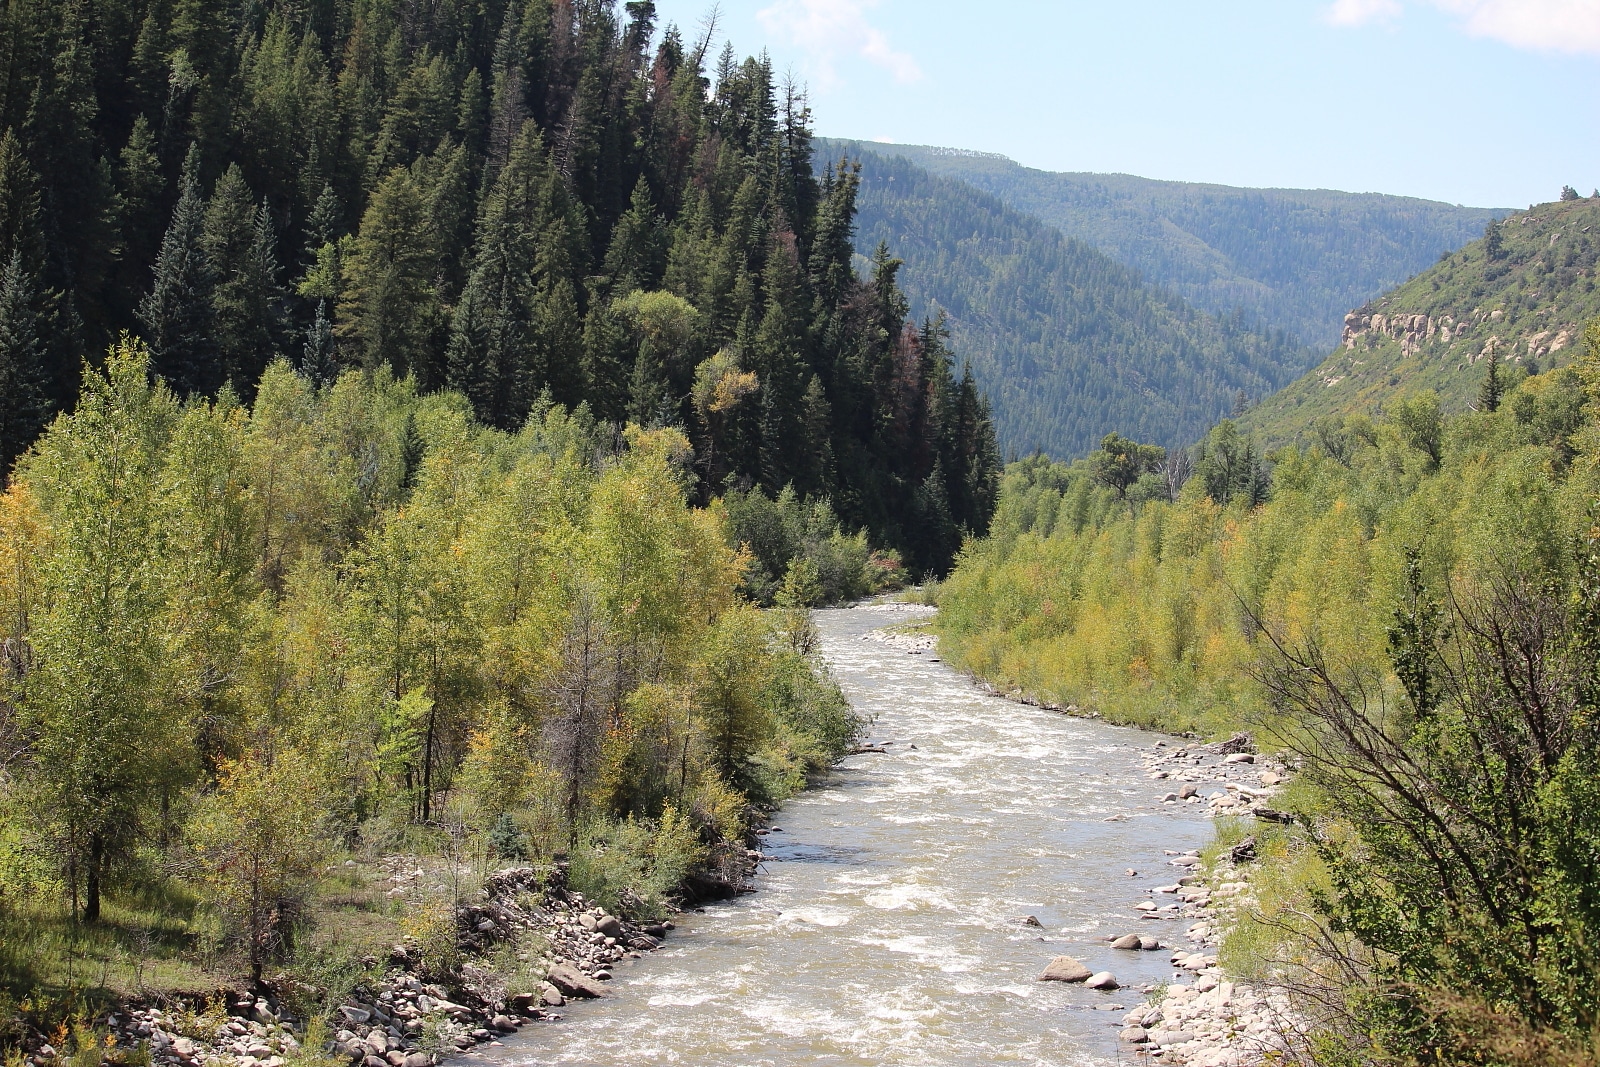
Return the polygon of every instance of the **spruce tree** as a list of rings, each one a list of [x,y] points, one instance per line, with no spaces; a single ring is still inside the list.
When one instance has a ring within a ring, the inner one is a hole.
[[[1485,372],[1478,394],[1478,406],[1480,410],[1491,413],[1497,411],[1502,399],[1504,388],[1500,373],[1499,358],[1496,349],[1491,347],[1487,357]]]
[[[31,444],[42,428],[49,411],[49,383],[46,363],[48,352],[40,331],[40,298],[20,250],[14,250],[0,278],[0,486],[4,485],[13,463]]]
[[[216,341],[215,276],[205,251],[206,202],[200,191],[198,149],[192,146],[183,168],[179,198],[156,261],[153,287],[137,309],[149,350],[152,369],[180,393],[212,394],[223,384],[223,370]]]
[[[332,323],[328,315],[328,302],[324,300],[318,302],[314,319],[307,331],[299,369],[313,384],[320,385],[330,384],[337,376],[338,370]]]
[[[276,240],[266,203],[256,203],[236,164],[219,180],[207,207],[201,244],[215,280],[213,299],[217,328],[217,340],[225,375],[237,391],[247,399],[279,344],[284,293],[278,279]]]

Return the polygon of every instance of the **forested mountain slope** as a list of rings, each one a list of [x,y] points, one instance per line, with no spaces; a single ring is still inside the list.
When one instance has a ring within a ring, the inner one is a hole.
[[[1242,308],[1251,318],[1289,332],[1304,343],[1323,350],[1337,341],[1345,311],[1401,283],[1440,256],[1480,236],[1490,218],[1507,213],[1396,196],[1318,190],[1254,189],[1148,179],[1124,174],[1056,173],[1026,168],[1003,156],[924,146],[880,145],[874,152],[902,155],[934,173],[959,178],[1093,246],[1216,315]]]
[[[81,358],[95,360],[123,330],[148,342],[154,371],[181,394],[216,396],[226,385],[248,402],[269,362],[285,355],[319,383],[352,366],[413,377],[421,390],[458,389],[490,427],[515,430],[541,395],[609,421],[680,424],[692,441],[700,501],[734,483],[832,497],[843,519],[905,549],[916,565],[937,567],[964,528],[982,529],[995,466],[985,410],[972,384],[954,380],[938,335],[911,327],[888,260],[866,281],[852,271],[855,178],[846,172],[813,176],[809,114],[795,92],[778,92],[769,62],[736,59],[730,45],[708,73],[705,44],[658,32],[650,0],[516,0],[239,5],[220,0],[98,0],[92,3],[15,5],[0,16],[7,71],[0,95],[0,469],[31,443],[50,412],[76,398]]]
[[[939,307],[948,312],[955,350],[972,360],[978,381],[992,399],[1001,446],[1020,453],[1041,449],[1058,456],[1082,455],[1113,429],[1169,445],[1188,444],[1233,410],[1240,397],[1261,398],[1292,380],[1316,358],[1283,335],[1252,330],[1237,315],[1219,319],[1188,306],[1182,299],[1142,281],[1134,270],[965,183],[930,173],[902,159],[884,158],[863,145],[849,145],[848,156],[862,163],[857,246],[865,255],[885,241],[906,261],[900,279],[919,314]]]
[[[1600,313],[1594,273],[1600,250],[1600,199],[1579,198],[1545,204],[1507,217],[1481,239],[1441,261],[1388,294],[1347,314],[1342,342],[1323,363],[1287,389],[1263,402],[1240,422],[1269,445],[1303,436],[1320,416],[1382,410],[1403,393],[1434,389],[1446,410],[1460,412],[1475,404],[1492,356],[1509,385],[1524,372],[1566,363],[1577,354],[1584,326]]]

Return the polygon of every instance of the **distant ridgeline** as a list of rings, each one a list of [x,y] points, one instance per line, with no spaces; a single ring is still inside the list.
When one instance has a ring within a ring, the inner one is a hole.
[[[1509,211],[1463,207],[1407,197],[1322,190],[1254,189],[1149,179],[1125,174],[1056,173],[1026,168],[1002,155],[921,146],[869,145],[879,155],[900,155],[934,173],[961,179],[1093,246],[1214,315],[1242,309],[1251,319],[1288,332],[1303,343],[1324,350],[1336,342],[1345,312],[1421,271],[1441,255],[1481,236],[1488,221]]]
[[[995,425],[1002,447],[1017,454],[1042,450],[1064,459],[1089,453],[1111,430],[1171,446],[1187,445],[1241,405],[1241,399],[1267,396],[1310,367],[1317,356],[1281,332],[1251,328],[1243,315],[1213,316],[1142,280],[1136,271],[962,181],[934,175],[904,159],[880,156],[872,145],[819,140],[818,165],[847,156],[862,163],[856,248],[868,256],[884,241],[906,262],[899,279],[917,315],[946,310],[956,352],[972,361],[977,381],[993,401]]]
[[[1325,361],[1290,387],[1262,402],[1241,420],[1241,427],[1255,432],[1266,446],[1302,437],[1318,417],[1355,412],[1379,413],[1401,394],[1424,389],[1436,390],[1446,411],[1464,411],[1475,403],[1491,354],[1505,367],[1508,383],[1528,371],[1546,370],[1569,361],[1578,353],[1584,325],[1600,314],[1594,274],[1600,246],[1600,211],[1600,200],[1584,198],[1545,204],[1509,216],[1476,241],[1386,295],[1346,314],[1342,342]]]
[[[887,257],[866,280],[852,270],[853,176],[814,176],[809,112],[798,93],[779,91],[769,62],[705,55],[705,44],[658,32],[650,0],[391,3],[255,5],[198,0],[181,4],[39,4],[0,15],[8,75],[0,91],[0,478],[54,412],[77,397],[79,367],[127,330],[148,342],[154,371],[179,393],[215,396],[227,386],[249,402],[266,367],[284,356],[315,382],[386,367],[425,390],[458,390],[487,426],[515,431],[542,397],[610,422],[679,424],[694,444],[699,499],[737,484],[832,498],[843,521],[905,550],[914,566],[941,568],[964,530],[983,530],[992,505],[995,459],[987,413],[971,382],[960,382],[938,333],[915,328]]]

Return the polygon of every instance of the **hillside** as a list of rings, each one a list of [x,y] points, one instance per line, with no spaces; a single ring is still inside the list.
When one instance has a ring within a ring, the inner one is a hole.
[[[1462,411],[1474,404],[1490,350],[1517,375],[1532,363],[1544,370],[1574,357],[1584,324],[1600,314],[1594,276],[1600,234],[1590,233],[1600,222],[1600,199],[1547,203],[1510,216],[1497,227],[1496,237],[1477,240],[1385,295],[1347,314],[1341,343],[1315,370],[1248,413],[1241,423],[1271,443],[1293,439],[1320,416],[1336,412],[1379,410],[1404,390],[1434,389],[1448,411]]]
[[[1113,430],[1169,445],[1191,442],[1232,411],[1240,394],[1254,398],[1276,391],[1310,366],[1315,355],[1281,335],[1252,331],[1235,316],[1222,320],[1194,309],[1179,297],[1141,281],[1136,271],[969,185],[853,145],[850,155],[863,163],[856,246],[866,256],[883,240],[906,262],[899,277],[917,315],[938,307],[948,311],[955,350],[972,360],[976,377],[991,398],[1001,447],[1014,452],[1042,450],[1063,457],[1084,454]]]
[[[924,146],[866,145],[874,153],[900,155],[934,173],[963,180],[1087,243],[1214,315],[1243,309],[1247,317],[1286,331],[1308,345],[1323,349],[1337,343],[1345,311],[1399,284],[1450,251],[1480,236],[1489,219],[1508,212],[1458,206],[1406,197],[1321,190],[1253,189],[1148,179],[1126,174],[1055,173],[1024,167],[1003,156]],[[836,156],[847,142],[827,141],[822,149]]]

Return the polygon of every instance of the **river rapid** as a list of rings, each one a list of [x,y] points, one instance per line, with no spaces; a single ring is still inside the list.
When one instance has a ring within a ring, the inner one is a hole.
[[[1132,906],[1177,876],[1164,851],[1198,848],[1210,838],[1210,823],[1195,807],[1159,803],[1170,784],[1149,779],[1140,758],[1159,737],[1018,704],[987,694],[928,652],[916,653],[864,636],[914,615],[907,606],[881,605],[816,612],[823,653],[850,701],[872,721],[868,736],[886,752],[853,756],[823,785],[792,800],[774,820],[754,894],[683,917],[662,949],[617,970],[606,1000],[569,1005],[560,1022],[537,1025],[467,1058],[506,1067],[553,1063],[612,1067],[677,1064],[711,1067],[770,1065],[1099,1065],[1134,1060],[1116,1041],[1123,1011],[1145,1001],[1141,987],[1173,975],[1167,952],[1114,951],[1100,938],[1132,931],[1180,944],[1189,919],[1141,920]],[[1075,955],[1095,970],[1110,969],[1126,988],[1108,993],[1035,978],[1057,954]]]

